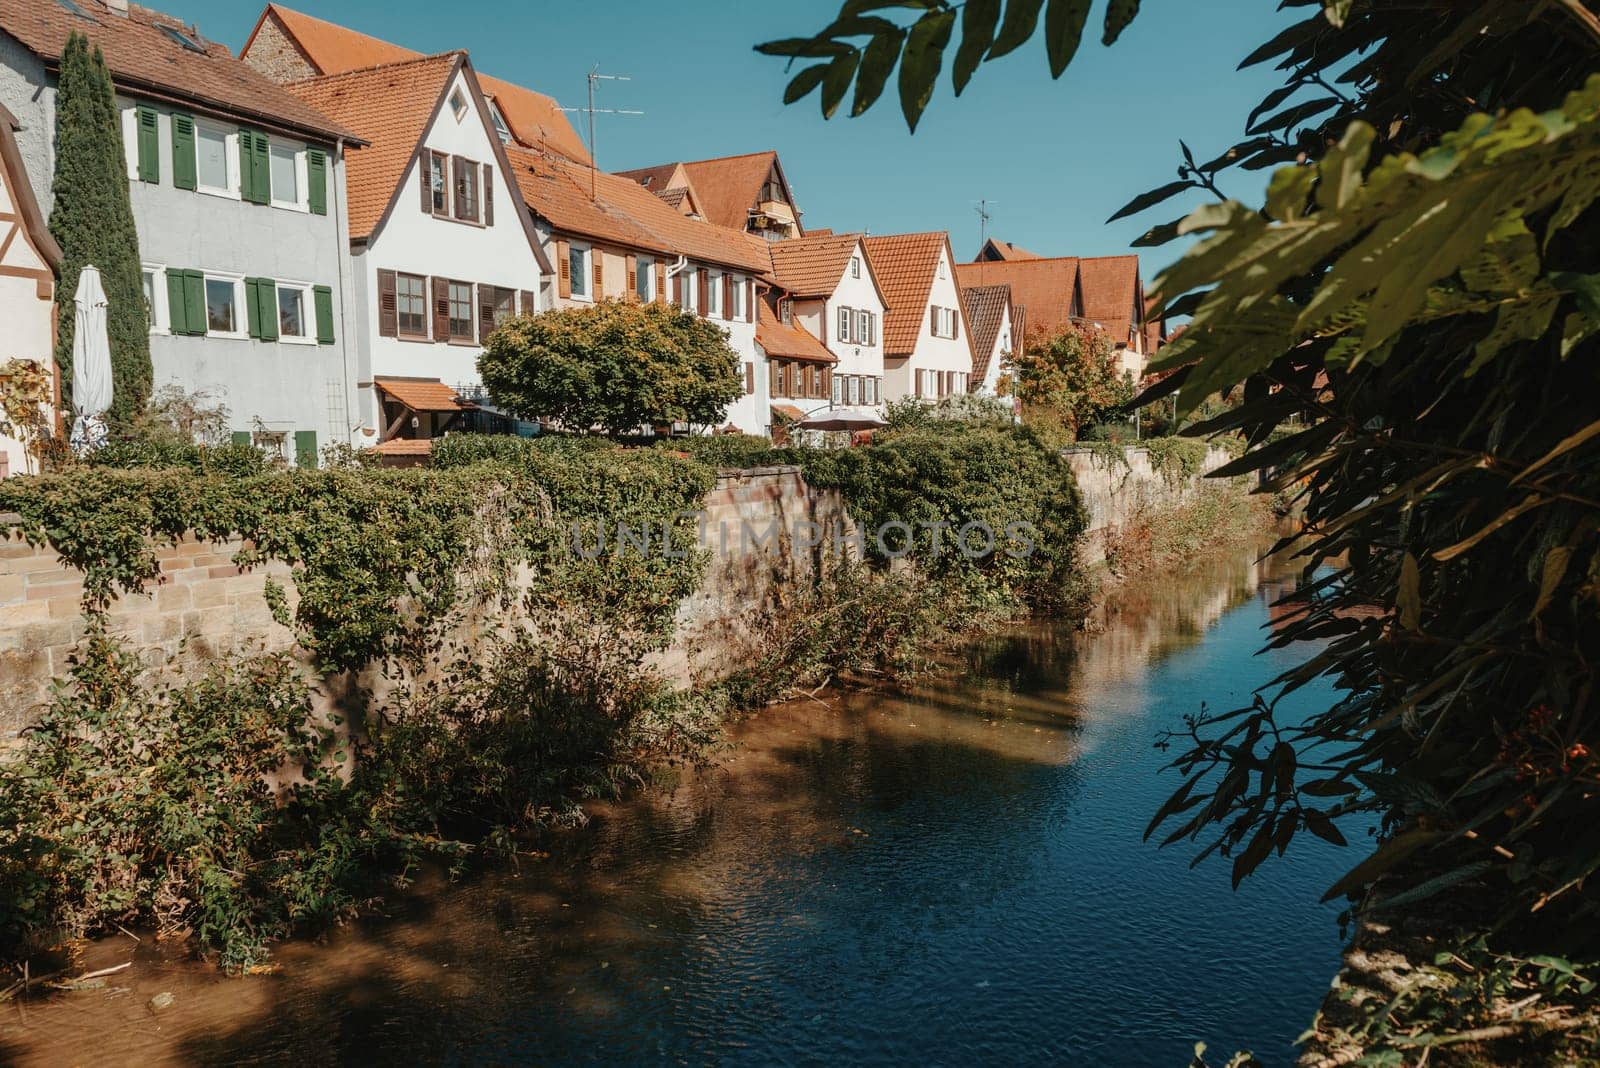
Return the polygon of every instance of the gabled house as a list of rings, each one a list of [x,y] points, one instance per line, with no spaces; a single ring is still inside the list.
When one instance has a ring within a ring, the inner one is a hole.
[[[1000,379],[1007,369],[1015,351],[1014,340],[1020,333],[1013,310],[1010,287],[1001,284],[961,289],[963,305],[970,328],[973,353],[973,369],[968,388],[971,393],[996,397]]]
[[[765,384],[770,411],[766,433],[775,433],[787,424],[798,422],[813,413],[830,407],[830,398],[839,380],[834,373],[839,360],[819,339],[792,320],[785,320],[771,302],[762,299],[757,306],[758,318],[755,340],[764,358],[767,370]]]
[[[547,307],[583,306],[605,299],[669,301],[716,323],[727,333],[730,345],[741,357],[745,391],[725,415],[725,422],[750,434],[766,434],[770,421],[765,357],[756,342],[757,312],[771,269],[767,243],[753,236],[685,216],[672,205],[632,180],[588,168],[558,155],[513,147],[509,151],[520,192],[533,216],[541,244],[556,269],[544,301]]]
[[[945,231],[864,238],[863,244],[887,302],[883,336],[885,368],[884,399],[890,402],[911,396],[931,401],[968,391],[974,358],[948,235]]]
[[[1025,320],[1025,330],[1018,330],[1022,343],[1031,338],[1052,336],[1074,322],[1108,333],[1123,372],[1140,379],[1153,349],[1137,255],[1092,258],[1060,257],[1021,259],[989,259],[957,267],[963,288],[1003,284],[1011,286],[1013,306]]]
[[[133,215],[142,255],[154,383],[205,392],[227,407],[233,437],[271,448],[292,462],[315,464],[321,444],[350,441],[358,423],[349,370],[355,354],[346,298],[350,285],[345,234],[344,150],[361,142],[358,135],[240,62],[224,46],[205,40],[193,26],[123,0],[0,0],[0,101],[21,124],[14,134],[35,194],[48,214],[55,163],[56,81],[60,54],[71,32],[82,32],[102,52],[112,76],[121,118]]]
[[[957,265],[957,273],[961,286],[966,289],[1004,285],[1010,288],[1017,345],[1023,344],[1031,337],[1051,337],[1082,317],[1082,296],[1079,284],[1079,260],[1074,256],[1008,261],[989,260],[977,263]]]
[[[973,262],[1000,262],[1041,259],[1041,257],[1034,253],[998,239],[990,238],[985,243],[983,247],[975,258]]]
[[[779,322],[793,325],[824,343],[835,362],[827,375],[829,389],[820,397],[836,405],[876,409],[883,403],[885,366],[883,331],[887,304],[861,234],[834,234],[830,232],[770,244],[774,278],[780,290],[775,317]],[[806,393],[806,399],[818,399],[816,394]]]
[[[0,323],[4,323],[0,365],[15,360],[28,361],[54,378],[55,308],[55,271],[60,267],[62,251],[48,230],[25,167],[16,136],[21,124],[10,111],[0,104]],[[13,428],[10,434],[0,429],[0,478],[31,470],[21,428]]]
[[[314,78],[287,86],[302,101],[354,129],[368,143],[349,152],[349,238],[354,277],[352,305],[359,310],[361,355],[358,377],[369,444],[397,453],[425,446],[389,444],[397,439],[425,441],[457,428],[503,429],[506,423],[479,407],[481,384],[476,365],[484,340],[507,318],[539,308],[537,293],[549,269],[530,215],[517,190],[509,159],[467,55],[454,52]]]
[[[659,196],[686,189],[698,207],[701,218],[721,227],[749,232],[774,242],[805,235],[799,209],[775,151],[767,151],[708,160],[670,163],[618,173]]]
[[[241,59],[275,82],[286,83],[423,58],[424,54],[270,2],[264,9],[240,53]],[[583,142],[554,98],[483,73],[477,75],[492,123],[501,140],[554,152],[584,164],[590,160]]]

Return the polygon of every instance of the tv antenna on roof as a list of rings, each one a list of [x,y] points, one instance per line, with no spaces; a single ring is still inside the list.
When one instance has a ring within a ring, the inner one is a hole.
[[[980,219],[980,248],[987,243],[987,225],[992,219],[992,214],[989,210],[990,203],[986,199],[976,202],[975,209]]]
[[[633,109],[595,108],[595,95],[598,82],[603,80],[622,81],[631,81],[631,77],[603,74],[599,72],[598,62],[587,75],[588,106],[583,108],[559,108],[565,112],[579,112],[586,113],[588,117],[588,146],[591,158],[591,199],[596,198],[597,182],[597,171],[595,133],[595,114],[604,114],[643,116],[645,112]]]

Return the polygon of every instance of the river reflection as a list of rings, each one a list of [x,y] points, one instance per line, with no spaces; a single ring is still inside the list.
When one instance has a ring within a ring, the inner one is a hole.
[[[1189,854],[1142,843],[1143,825],[1173,785],[1151,743],[1156,732],[1206,703],[1240,702],[1298,654],[1253,656],[1285,579],[1242,558],[1144,587],[1110,610],[1092,637],[1044,625],[996,635],[967,650],[960,677],[896,696],[838,695],[767,709],[739,727],[710,768],[679,773],[559,841],[554,855],[460,884],[422,886],[385,916],[277,952],[277,974],[228,981],[149,940],[109,939],[89,949],[85,969],[134,960],[104,988],[0,1007],[0,1056],[23,1064],[122,1063],[310,1064],[831,1063],[1182,1065],[1197,1038],[1217,1049],[1254,1048],[1270,1065],[1287,1063],[1339,960],[1333,910],[1313,904],[1351,857],[1304,837],[1234,895],[1224,863],[1188,870]],[[167,990],[175,1005],[156,1015],[147,1001]],[[1302,707],[1327,696],[1307,688]]]

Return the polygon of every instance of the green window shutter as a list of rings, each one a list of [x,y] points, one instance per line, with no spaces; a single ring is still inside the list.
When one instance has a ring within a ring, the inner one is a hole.
[[[257,279],[257,296],[259,309],[260,329],[259,338],[268,341],[276,341],[279,337],[279,320],[276,281],[271,279]]]
[[[313,468],[318,467],[317,440],[316,431],[296,431],[294,435],[296,459],[297,466],[304,468]]]
[[[175,187],[190,190],[197,189],[197,164],[194,120],[192,115],[174,112],[171,117],[172,131],[173,179]]]
[[[169,329],[175,336],[189,333],[185,295],[185,271],[169,269],[166,273],[166,280],[169,302]]]
[[[335,340],[332,289],[326,285],[313,287],[318,342],[325,345],[333,344]]]
[[[247,328],[248,337],[258,339],[262,337],[259,291],[259,280],[254,278],[244,279]]]
[[[269,145],[267,135],[242,128],[239,135],[241,183],[241,192],[243,199],[256,204],[269,204],[271,199]]]
[[[189,335],[199,336],[207,333],[208,317],[206,307],[204,277],[200,271],[183,271],[187,331]]]
[[[250,432],[246,431],[235,431],[231,433],[231,442],[236,445],[242,445],[247,446],[252,443],[252,436]]]
[[[149,183],[160,183],[158,114],[155,109],[145,106],[139,106],[136,110],[138,168],[140,180]]]
[[[327,215],[327,158],[325,152],[319,149],[313,148],[307,152],[308,190],[308,199],[310,211],[317,215]]]

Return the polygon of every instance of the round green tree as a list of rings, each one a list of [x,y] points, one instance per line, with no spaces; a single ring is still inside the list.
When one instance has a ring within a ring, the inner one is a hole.
[[[479,360],[479,373],[497,405],[519,416],[557,420],[568,429],[586,433],[597,427],[613,435],[680,422],[709,427],[720,422],[742,390],[739,356],[729,345],[726,333],[714,324],[668,304],[609,301],[589,307],[557,311],[512,320],[490,337]]]
[[[88,39],[74,32],[63,49],[57,96],[54,203],[48,227],[64,251],[59,275],[57,360],[65,383],[70,389],[75,306],[73,299],[83,267],[91,264],[99,268],[107,300],[107,329],[115,388],[110,418],[124,424],[142,411],[153,380],[139,246],[129,195],[126,159],[111,77],[98,47],[91,54]]]

